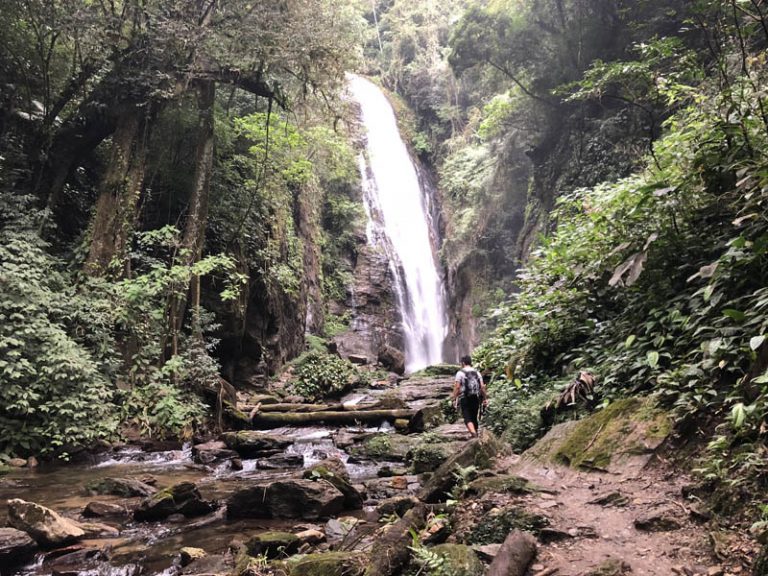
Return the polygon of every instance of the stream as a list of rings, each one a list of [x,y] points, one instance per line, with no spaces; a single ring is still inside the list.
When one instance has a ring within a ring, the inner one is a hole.
[[[201,548],[210,556],[225,556],[233,541],[246,539],[261,532],[278,530],[292,532],[312,528],[323,532],[329,538],[319,549],[332,550],[339,544],[333,540],[333,516],[308,521],[300,518],[266,519],[260,518],[228,519],[225,502],[233,494],[253,486],[280,480],[300,478],[305,469],[326,459],[342,460],[352,486],[362,495],[363,509],[345,509],[338,517],[352,516],[362,521],[373,531],[378,526],[376,508],[384,499],[415,494],[420,488],[420,478],[410,471],[410,452],[422,442],[421,434],[395,427],[386,419],[374,425],[331,426],[322,424],[279,428],[251,432],[281,439],[284,447],[276,453],[224,458],[210,465],[196,464],[191,444],[165,451],[150,451],[128,445],[92,456],[89,463],[44,464],[36,468],[17,468],[0,478],[0,502],[18,498],[47,507],[76,522],[96,521],[116,528],[117,532],[110,536],[84,540],[62,550],[39,549],[33,561],[12,570],[0,565],[0,576],[101,576],[176,575],[182,573],[178,558],[181,547]],[[86,484],[104,478],[124,478],[144,481],[160,490],[184,482],[195,483],[203,499],[223,504],[216,511],[199,517],[171,516],[161,521],[136,521],[130,514],[145,498],[88,494]],[[378,389],[358,390],[339,400],[349,409],[357,410],[387,402],[404,406],[413,413],[426,410],[439,414],[441,401],[449,395],[452,385],[450,376],[413,378]],[[82,517],[83,510],[91,502],[119,504],[129,511],[126,515],[91,519]],[[445,424],[430,433],[432,437],[440,436],[451,448],[464,440],[463,425]],[[0,526],[8,525],[8,506],[0,506]],[[223,565],[220,570],[210,569],[201,573],[227,573],[232,570]]]

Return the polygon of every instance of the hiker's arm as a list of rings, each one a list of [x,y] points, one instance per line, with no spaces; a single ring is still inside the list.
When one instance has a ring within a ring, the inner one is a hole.
[[[452,403],[454,407],[456,407],[460,389],[460,384],[457,378],[454,382],[453,390],[452,395]]]

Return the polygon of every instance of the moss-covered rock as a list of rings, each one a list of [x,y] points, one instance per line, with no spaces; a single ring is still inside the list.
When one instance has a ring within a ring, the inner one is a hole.
[[[439,444],[419,444],[410,452],[410,459],[413,472],[416,474],[435,471],[446,459],[448,454],[443,445]]]
[[[667,437],[672,428],[672,423],[667,412],[657,407],[654,399],[649,397],[617,400],[604,409],[576,422],[569,422],[556,426],[539,442],[524,454],[530,457],[558,462],[570,466],[603,469],[609,469],[612,463],[620,464],[632,456],[651,455]]]
[[[349,454],[357,457],[382,460],[405,461],[409,453],[419,441],[418,437],[387,433],[372,435],[361,442],[356,444],[348,449]]]
[[[217,504],[213,502],[208,502],[203,499],[195,484],[191,482],[182,482],[165,489],[144,500],[134,512],[134,519],[141,521],[161,520],[173,514],[182,514],[188,517],[193,517],[206,514],[216,509]]]
[[[301,543],[301,539],[294,534],[286,532],[274,531],[269,531],[258,534],[250,538],[245,544],[247,552],[250,556],[257,556],[266,555],[266,557],[272,559],[287,555],[291,555],[297,552]]]
[[[752,576],[768,576],[768,545],[765,545],[754,562],[752,572]]]
[[[522,494],[536,491],[536,489],[527,479],[513,475],[501,475],[497,476],[481,477],[470,482],[467,492],[468,495],[476,495],[481,496],[487,493],[503,493]]]
[[[439,364],[435,365],[429,366],[412,375],[412,377],[420,376],[435,377],[454,376],[461,367],[459,365],[451,364]]]
[[[473,549],[469,546],[458,544],[441,544],[429,549],[435,554],[444,559],[444,563],[445,572],[454,576],[475,576],[484,573],[484,566]]]
[[[466,537],[467,543],[480,545],[496,543],[502,543],[510,532],[517,530],[538,534],[544,528],[549,525],[549,521],[546,517],[529,513],[523,508],[513,506],[493,511],[482,518],[483,521],[475,525]]]
[[[366,555],[361,552],[340,551],[342,552],[326,552],[292,557],[287,560],[274,564],[279,572],[281,570],[289,576],[361,576],[364,572],[367,559]]]

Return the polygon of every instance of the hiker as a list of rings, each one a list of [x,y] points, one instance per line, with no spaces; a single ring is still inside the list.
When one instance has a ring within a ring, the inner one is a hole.
[[[485,385],[479,371],[472,367],[471,356],[467,355],[461,358],[462,368],[456,373],[452,397],[454,408],[458,410],[460,403],[463,419],[471,437],[477,437],[479,428],[479,415],[481,407],[487,405],[487,395]]]

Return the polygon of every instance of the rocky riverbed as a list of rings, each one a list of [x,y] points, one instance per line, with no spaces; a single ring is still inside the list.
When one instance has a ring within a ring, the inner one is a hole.
[[[580,422],[557,426],[524,456],[514,455],[488,431],[470,441],[462,424],[446,422],[451,376],[421,376],[353,392],[331,404],[302,404],[299,399],[260,394],[241,397],[232,423],[242,426],[244,413],[259,429],[234,430],[184,446],[159,443],[119,447],[93,456],[90,462],[19,468],[0,478],[0,526],[0,575],[5,576],[120,576],[192,574],[314,576],[450,574],[457,576],[593,576],[617,574],[745,575],[756,549],[739,532],[714,525],[706,509],[691,497],[691,482],[656,457],[668,431],[664,414],[645,404],[622,404]],[[283,417],[301,417],[289,427]]]

